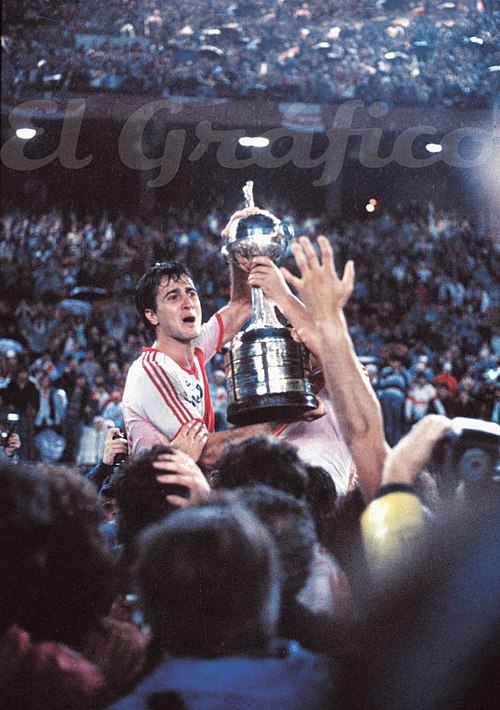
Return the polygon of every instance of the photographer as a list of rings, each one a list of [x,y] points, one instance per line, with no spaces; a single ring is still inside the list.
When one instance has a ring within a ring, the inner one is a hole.
[[[363,513],[361,521],[363,542],[369,568],[377,576],[399,566],[403,560],[413,556],[416,543],[423,537],[429,518],[428,512],[417,495],[416,481],[427,465],[432,470],[440,496],[440,512],[465,503],[465,508],[491,486],[497,486],[498,454],[500,438],[500,426],[473,419],[457,418],[452,420],[440,415],[428,415],[418,422],[388,455],[383,470],[381,485],[375,498]]]
[[[84,477],[93,483],[100,490],[107,479],[111,478],[115,466],[122,462],[128,455],[128,447],[127,440],[118,427],[112,427],[108,430],[104,446],[104,451],[102,461],[95,465]]]
[[[5,442],[5,447],[2,440],[2,445],[0,448],[0,463],[7,464],[15,464],[19,461],[17,452],[21,447],[21,439],[17,433],[12,433],[7,435]]]

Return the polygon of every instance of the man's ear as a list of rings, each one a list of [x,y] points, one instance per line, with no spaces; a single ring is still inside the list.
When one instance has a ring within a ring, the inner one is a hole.
[[[145,309],[144,312],[145,316],[150,323],[154,326],[157,326],[159,322],[157,317],[155,313],[152,309]]]

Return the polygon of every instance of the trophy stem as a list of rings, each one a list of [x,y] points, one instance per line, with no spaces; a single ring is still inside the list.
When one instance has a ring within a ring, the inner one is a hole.
[[[275,314],[274,306],[265,296],[261,288],[259,287],[252,287],[252,305],[253,313],[251,321],[248,327],[249,330],[268,327],[277,328],[283,328]]]
[[[252,287],[251,293],[252,297],[252,311],[253,309],[252,325],[263,326],[265,322],[266,316],[266,311],[263,290],[259,287]]]

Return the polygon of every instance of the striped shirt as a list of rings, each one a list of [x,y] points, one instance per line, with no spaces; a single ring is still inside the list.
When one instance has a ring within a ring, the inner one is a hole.
[[[195,341],[194,366],[192,370],[178,364],[170,357],[156,348],[144,348],[141,356],[133,362],[128,373],[122,401],[126,431],[132,457],[142,450],[163,442],[162,435],[171,442],[185,423],[193,420],[204,421],[209,431],[213,431],[213,413],[205,365],[220,347],[223,341],[223,323],[219,314],[215,314],[207,323],[202,326],[201,333]]]

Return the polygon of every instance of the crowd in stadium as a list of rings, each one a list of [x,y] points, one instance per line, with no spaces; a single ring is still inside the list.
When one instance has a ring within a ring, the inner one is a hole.
[[[494,208],[484,200],[468,213],[412,199],[391,209],[372,198],[363,217],[293,210],[284,191],[269,208],[293,227],[296,237],[280,271],[264,259],[249,277],[280,296],[281,318],[310,349],[309,365],[318,408],[291,422],[266,421],[240,428],[228,424],[223,347],[252,311],[247,277],[220,252],[228,213],[223,184],[208,208],[159,198],[119,211],[96,186],[78,188],[76,175],[50,203],[43,183],[4,168],[12,183],[0,222],[0,704],[5,710],[389,710],[494,710],[498,707],[500,594],[500,262]],[[248,98],[257,116],[259,100],[326,103],[355,98],[416,105],[491,107],[500,63],[495,36],[500,10],[489,0],[359,0],[345,4],[316,0],[195,0],[177,4],[156,0],[6,0],[4,7],[2,90],[8,100],[105,92],[118,99],[126,92],[205,99]],[[133,188],[103,162],[106,178],[126,198]],[[141,433],[141,415],[153,432],[154,445]],[[173,436],[160,427],[173,420]]]
[[[401,707],[402,696],[407,707],[494,709],[498,701],[499,533],[498,443],[499,439],[498,339],[484,322],[481,349],[455,350],[454,330],[443,330],[441,348],[434,353],[422,343],[392,343],[386,352],[387,368],[368,369],[374,385],[391,400],[411,381],[404,411],[411,430],[391,442],[395,401],[378,400],[356,357],[343,311],[355,280],[351,265],[341,279],[333,272],[331,241],[318,236],[319,256],[305,236],[292,246],[300,277],[293,278],[313,326],[325,383],[317,394],[330,399],[330,414],[294,423],[311,431],[327,417],[330,435],[317,442],[340,466],[346,455],[351,465],[342,473],[343,491],[326,469],[311,462],[271,421],[255,425],[270,433],[256,436],[242,429],[196,437],[205,423],[187,421],[169,445],[158,444],[131,457],[120,416],[120,383],[139,344],[130,308],[73,299],[68,319],[61,312],[69,306],[28,302],[31,285],[19,279],[25,297],[12,315],[14,297],[2,304],[2,317],[9,331],[24,341],[24,351],[11,342],[2,367],[2,401],[21,415],[17,432],[3,431],[0,463],[0,699],[7,710],[122,710],[234,708],[312,710]],[[472,226],[449,215],[423,213],[416,229],[426,224],[436,256],[444,244],[452,263],[455,239],[463,245],[470,278],[453,262],[436,292],[418,245],[418,259],[392,266],[392,278],[413,279],[413,301],[427,301],[428,311],[457,316],[475,296],[474,273],[488,281],[487,239],[466,240]],[[92,219],[66,221],[54,214],[40,218],[48,240],[38,249],[37,219],[10,214],[8,227],[25,233],[26,249],[2,260],[15,268],[34,251],[58,250],[49,233],[60,229],[63,259],[79,273],[77,257],[83,230],[99,232]],[[194,295],[190,281],[173,279],[157,285],[156,311],[144,311],[158,338],[172,332],[171,315],[182,345],[191,325],[178,326]],[[104,445],[96,466],[82,459],[83,469],[53,464],[57,447],[71,465],[81,429],[90,423]],[[459,392],[488,407],[480,411],[489,421],[453,419],[436,387]],[[39,453],[51,453],[38,466],[25,463],[22,445],[31,435],[25,423],[33,417],[40,436],[54,434]],[[111,224],[105,219],[93,250],[113,241]],[[382,215],[380,222],[402,230],[407,238],[412,223]],[[218,437],[222,451],[209,466],[204,451]],[[332,238],[334,249],[348,248],[340,227]],[[477,397],[476,385],[491,384],[490,399]],[[368,250],[371,230],[357,232]],[[66,450],[57,443],[58,429],[66,436]]]
[[[174,6],[153,2],[113,1],[103,5],[95,0],[42,9],[35,4],[24,12],[7,8],[4,37],[9,67],[10,88],[18,97],[37,91],[49,94],[113,91],[215,98],[248,98],[289,102],[325,103],[357,98],[368,101],[383,100],[391,103],[489,106],[494,95],[500,61],[496,42],[498,10],[478,11],[476,2],[435,3],[363,2],[350,3],[348,15],[324,1],[298,2],[192,2]]]
[[[187,262],[194,276],[207,318],[226,303],[229,290],[227,266],[221,252],[220,232],[227,216],[215,210],[205,216],[186,209],[170,211],[168,216],[148,220],[87,215],[80,219],[71,213],[52,212],[39,216],[13,212],[3,216],[0,246],[0,272],[4,286],[1,307],[1,336],[19,342],[23,350],[10,359],[7,346],[3,349],[0,386],[6,389],[21,364],[28,366],[30,377],[39,389],[44,375],[48,374],[51,388],[62,388],[69,400],[79,372],[85,375],[85,394],[78,417],[78,432],[84,424],[87,435],[96,415],[123,425],[119,404],[128,368],[148,339],[134,309],[133,289],[145,267],[168,258]],[[352,258],[356,266],[357,287],[347,309],[351,335],[358,355],[367,363],[376,389],[383,402],[387,387],[385,367],[394,353],[400,356],[405,373],[404,396],[411,398],[416,375],[423,370],[432,387],[426,389],[427,406],[416,414],[402,405],[401,418],[408,426],[428,411],[442,411],[432,403],[438,397],[447,413],[492,418],[497,395],[500,340],[498,325],[498,247],[480,225],[451,214],[435,211],[432,206],[394,215],[381,209],[379,214],[358,222],[329,222],[327,218],[301,218],[290,210],[287,217],[297,234],[329,234],[339,265]],[[85,446],[79,455],[79,435],[70,435],[76,441],[65,458],[94,464],[103,448],[103,436],[92,432],[91,440],[99,440],[92,452]],[[214,381],[214,391],[219,391],[220,424],[223,428],[225,397],[220,397],[222,388]],[[63,432],[63,412],[51,425]],[[435,380],[448,372],[437,396]],[[222,357],[215,359],[212,372],[223,369]],[[394,444],[405,428],[387,435]],[[33,417],[38,409],[35,398]]]

